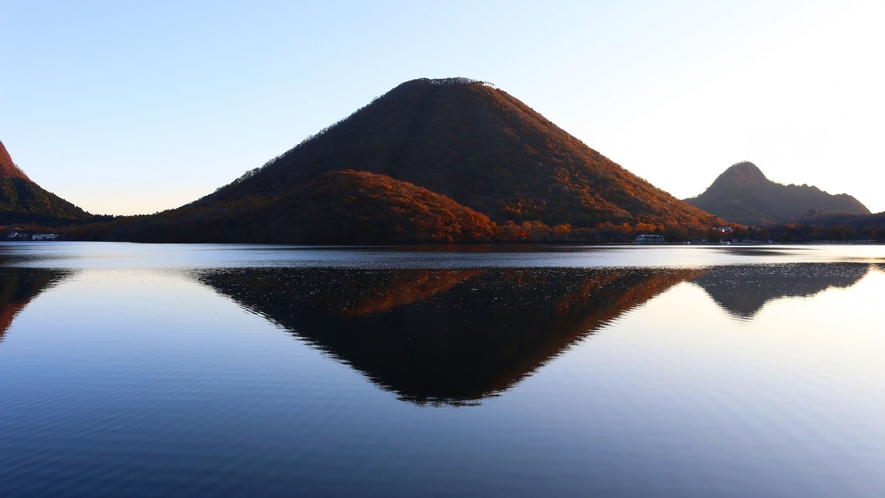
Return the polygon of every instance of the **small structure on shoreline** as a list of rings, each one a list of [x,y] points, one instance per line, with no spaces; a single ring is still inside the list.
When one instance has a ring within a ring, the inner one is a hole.
[[[636,245],[657,245],[664,244],[664,237],[661,235],[646,234],[642,234],[637,236],[633,243]]]

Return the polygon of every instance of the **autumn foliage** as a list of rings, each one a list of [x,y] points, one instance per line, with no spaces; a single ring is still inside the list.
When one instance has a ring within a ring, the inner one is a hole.
[[[420,187],[382,175],[347,170],[327,173],[293,189],[288,195],[262,198],[250,197],[240,198],[233,202],[223,202],[209,210],[198,204],[190,205],[168,214],[137,219],[123,218],[97,230],[107,232],[111,237],[147,242],[237,242],[245,240],[264,243],[372,244],[484,242],[499,238],[501,229],[486,216],[460,205],[449,198]],[[89,229],[82,231],[82,238],[103,238]]]
[[[516,240],[587,240],[601,237],[610,240],[636,233],[702,234],[725,221],[677,199],[637,177],[576,139],[512,96],[485,83],[456,78],[444,80],[415,80],[402,84],[340,122],[314,135],[284,154],[192,204],[151,217],[134,218],[88,231],[88,237],[121,240],[341,243],[469,242],[493,239]]]

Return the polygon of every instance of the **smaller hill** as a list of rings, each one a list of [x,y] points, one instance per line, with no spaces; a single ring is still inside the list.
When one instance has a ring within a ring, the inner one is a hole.
[[[71,203],[42,188],[37,184],[29,179],[22,170],[15,165],[5,147],[0,141],[0,226],[7,225],[18,225],[36,227],[53,227],[85,222],[94,217]]]
[[[801,185],[783,185],[769,180],[755,164],[748,162],[741,162],[732,166],[720,175],[707,190],[697,197],[685,199],[687,203],[723,218],[730,222],[748,225],[759,225],[790,222],[812,214],[831,213],[842,213],[852,215],[869,215],[870,211],[865,206],[852,196],[845,194],[832,195],[813,186]]]
[[[821,227],[827,227],[842,226],[851,227],[857,230],[867,230],[872,229],[881,230],[885,230],[885,212],[868,215],[857,215],[841,213],[819,213],[803,218],[800,222],[806,224]]]
[[[885,242],[885,212],[869,215],[829,214],[819,214],[806,217],[794,222],[766,226],[766,231],[774,235],[774,240],[785,243],[803,243],[819,241],[844,242],[851,241],[868,241]]]
[[[277,206],[268,213],[269,226],[285,227],[285,232],[267,234],[268,238],[278,237],[283,240],[296,241],[309,241],[322,244],[349,244],[362,243],[375,244],[461,242],[472,242],[488,240],[500,233],[499,227],[486,216],[460,204],[448,197],[404,181],[396,180],[386,175],[350,170],[325,173],[300,187],[300,195],[283,197]]]
[[[282,195],[270,196],[252,195],[209,205],[200,201],[156,215],[122,218],[103,225],[92,225],[75,234],[75,238],[145,242],[231,242],[252,241],[260,243],[317,244],[348,244],[449,243],[488,241],[500,235],[502,229],[486,216],[459,204],[448,197],[382,174],[346,170],[325,173]]]

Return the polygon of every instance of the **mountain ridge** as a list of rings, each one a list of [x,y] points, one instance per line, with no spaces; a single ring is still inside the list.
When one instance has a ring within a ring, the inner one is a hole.
[[[853,215],[870,215],[870,211],[854,197],[846,194],[830,194],[814,186],[802,185],[785,185],[769,180],[755,164],[745,161],[733,165],[725,170],[704,192],[696,197],[685,199],[687,203],[721,217],[731,222],[747,225],[761,225],[792,222],[807,216],[823,213],[841,213]]]
[[[44,189],[26,175],[13,161],[5,146],[0,141],[0,225],[23,225],[27,227],[57,227],[83,223],[95,217],[66,200]]]

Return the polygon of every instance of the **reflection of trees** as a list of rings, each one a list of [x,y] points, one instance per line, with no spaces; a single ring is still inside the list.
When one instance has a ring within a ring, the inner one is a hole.
[[[857,263],[802,263],[794,264],[755,266],[732,266],[713,268],[692,281],[700,286],[723,308],[739,318],[752,318],[768,301],[783,297],[810,297],[831,287],[846,288],[855,284],[869,271],[870,265]]]
[[[6,332],[19,312],[25,308],[36,296],[70,274],[70,271],[50,269],[16,268],[0,267],[0,342],[5,336]]]
[[[330,275],[332,281],[324,281],[325,285],[340,285],[338,294],[320,293],[315,296],[314,303],[327,310],[350,316],[368,315],[389,310],[429,298],[481,273],[477,270],[459,271],[450,270],[448,271],[387,271],[373,274],[374,282],[367,285],[345,275],[341,282],[335,282],[336,276]]]
[[[420,403],[469,403],[506,390],[577,341],[628,310],[644,302],[677,283],[698,276],[698,270],[575,270],[569,269],[445,270],[234,269],[204,272],[198,277],[201,281],[357,369],[380,386],[396,393],[402,399]]]

